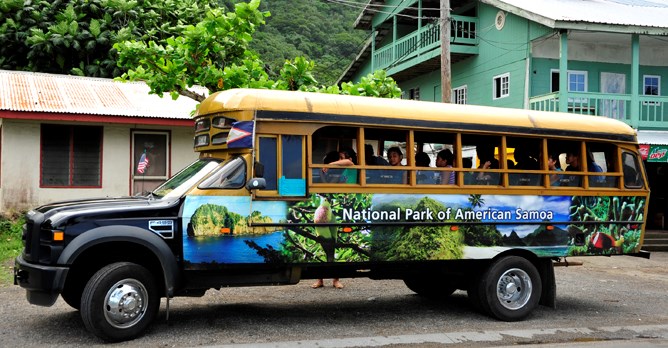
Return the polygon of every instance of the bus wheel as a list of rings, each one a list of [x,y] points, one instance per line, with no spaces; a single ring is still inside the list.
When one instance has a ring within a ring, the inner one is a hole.
[[[448,297],[458,289],[439,278],[419,277],[412,277],[403,279],[408,288],[417,294],[424,297],[436,299]]]
[[[81,315],[86,328],[100,338],[106,341],[115,342],[136,338],[150,324],[158,312],[160,300],[155,280],[150,272],[145,268],[137,264],[126,262],[120,262],[108,265],[97,272],[87,283],[82,296],[81,307]]]
[[[495,318],[506,321],[515,321],[522,320],[532,312],[539,303],[542,286],[540,275],[534,265],[525,258],[514,256],[508,256],[498,260],[490,266],[480,279],[477,291],[473,292],[476,296],[482,310]]]

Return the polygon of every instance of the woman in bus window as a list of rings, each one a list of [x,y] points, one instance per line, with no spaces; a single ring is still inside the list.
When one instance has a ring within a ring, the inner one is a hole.
[[[357,156],[355,152],[352,148],[346,147],[339,150],[339,160],[332,163],[333,164],[343,166],[352,166],[356,164],[357,160]],[[347,168],[342,171],[341,178],[339,182],[348,183],[357,183],[357,169]]]

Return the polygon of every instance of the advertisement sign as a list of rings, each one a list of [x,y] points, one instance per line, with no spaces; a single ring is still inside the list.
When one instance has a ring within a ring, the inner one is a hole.
[[[668,145],[651,145],[649,153],[647,159],[648,162],[661,162],[663,163],[668,162]]]
[[[639,151],[643,160],[647,160],[650,149],[650,145],[648,144],[640,144],[639,147]]]

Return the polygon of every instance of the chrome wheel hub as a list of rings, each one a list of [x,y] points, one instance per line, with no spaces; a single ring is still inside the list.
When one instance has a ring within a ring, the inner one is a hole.
[[[105,317],[108,323],[117,328],[127,328],[132,326],[139,322],[144,315],[148,301],[148,293],[144,286],[136,280],[132,279],[125,279],[116,283],[107,293],[105,297],[104,309]]]
[[[514,268],[508,270],[502,274],[497,283],[497,297],[502,306],[511,310],[515,310],[523,308],[528,302],[531,297],[532,289],[532,284],[531,279],[527,273],[520,269]]]

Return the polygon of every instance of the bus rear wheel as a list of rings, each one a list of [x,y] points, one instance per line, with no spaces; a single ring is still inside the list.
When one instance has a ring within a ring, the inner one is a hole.
[[[445,298],[451,295],[458,289],[444,280],[434,277],[433,278],[427,277],[411,277],[409,278],[403,278],[404,282],[409,289],[421,296],[434,299]]]
[[[479,280],[469,292],[472,299],[481,310],[491,316],[504,321],[518,321],[527,317],[538,305],[542,288],[541,278],[536,268],[531,262],[524,258],[516,256],[508,256],[495,261],[481,276]]]

